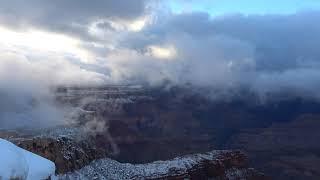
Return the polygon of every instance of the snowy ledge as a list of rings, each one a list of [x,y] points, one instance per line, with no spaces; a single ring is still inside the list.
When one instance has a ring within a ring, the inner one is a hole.
[[[54,176],[55,172],[55,164],[49,160],[30,152],[23,149],[17,146],[10,142],[0,138],[0,179],[3,180],[15,179],[28,180],[41,180],[48,179]]]

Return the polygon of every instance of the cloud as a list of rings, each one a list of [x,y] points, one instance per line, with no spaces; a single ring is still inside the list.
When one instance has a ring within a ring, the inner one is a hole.
[[[158,14],[157,21],[137,33],[130,33],[119,43],[119,47],[126,50],[122,51],[118,49],[115,53],[110,52],[107,58],[110,70],[114,72],[115,79],[121,77],[129,79],[139,79],[143,82],[148,82],[152,84],[164,82],[170,82],[176,85],[192,84],[197,87],[206,87],[216,89],[231,89],[235,90],[245,88],[260,94],[291,91],[302,96],[311,95],[315,96],[319,94],[315,91],[319,76],[320,48],[320,24],[316,23],[320,16],[320,11],[306,11],[288,15],[244,15],[238,14],[212,17],[205,13],[167,14]],[[162,61],[160,57],[150,56],[150,47],[172,47],[175,51],[176,56],[170,61]]]
[[[52,93],[55,86],[62,85],[95,85],[105,82],[105,77],[101,74],[82,69],[71,63],[64,57],[58,56],[54,54],[47,53],[34,55],[32,53],[28,54],[17,50],[10,52],[2,50],[0,53],[0,95],[1,100],[0,105],[0,127],[4,129],[13,128],[41,128],[54,126],[68,123],[69,120],[64,118],[68,110],[56,105],[54,94]]]
[[[24,57],[10,53],[1,54],[0,69],[0,95],[1,99],[0,122],[1,128],[14,128],[30,126],[41,126],[47,123],[54,124],[59,123],[61,119],[59,110],[50,104],[48,100],[49,98],[47,89],[40,82],[35,80],[39,74],[32,68],[32,65]],[[49,118],[45,117],[50,114]]]
[[[79,7],[71,8],[70,12],[66,10],[71,2],[59,2],[33,1],[31,4],[37,7],[49,8],[44,14],[36,15],[39,19],[44,19],[57,13],[57,22],[73,26],[74,22],[90,22],[88,34],[96,39],[92,41],[84,39],[79,40],[80,47],[93,54],[88,58],[76,56],[78,51],[73,52],[69,55],[63,54],[58,55],[47,53],[40,55],[36,52],[31,55],[43,61],[28,60],[33,64],[38,64],[49,69],[55,66],[61,67],[54,75],[53,82],[60,83],[72,82],[79,77],[84,82],[125,83],[141,83],[155,85],[169,82],[174,85],[181,85],[190,84],[199,87],[219,88],[223,89],[228,88],[235,89],[245,87],[252,90],[262,92],[274,91],[280,87],[284,89],[306,89],[302,83],[295,85],[295,81],[290,81],[290,76],[295,77],[293,72],[311,74],[319,67],[320,50],[318,50],[320,39],[318,35],[320,27],[316,22],[320,16],[320,12],[316,11],[299,12],[291,15],[244,15],[238,14],[213,17],[206,13],[190,13],[172,14],[157,8],[150,14],[144,14],[146,7],[145,1],[140,1],[132,7],[124,7],[133,9],[118,14],[116,8],[125,8],[117,2],[106,1],[114,11],[104,12],[100,7],[106,6],[95,1],[89,5],[81,1],[77,1]],[[130,30],[130,19],[134,19],[142,15],[143,25],[138,23],[139,30]],[[38,21],[27,15],[21,15],[25,12],[12,12],[16,17],[20,16],[25,22],[38,24]],[[16,4],[22,5],[17,1],[5,2],[3,8],[8,10]],[[23,11],[32,14],[37,14],[39,10],[32,13],[30,9],[34,7],[28,4]],[[71,16],[59,20],[59,11],[67,13]],[[311,88],[312,82],[316,83],[316,76],[313,75],[307,86]],[[108,17],[116,17],[122,19],[121,21],[114,21]],[[56,6],[58,11],[50,10]],[[3,11],[7,16],[9,11]],[[83,10],[85,6],[91,7]],[[52,27],[44,25],[49,29]],[[55,23],[54,19],[51,23]]]
[[[127,0],[108,0],[104,1],[96,0],[89,1],[83,0],[68,0],[70,1],[60,0],[53,1],[47,0],[31,0],[27,2],[19,0],[13,0],[11,1],[4,1],[0,3],[1,11],[1,17],[6,18],[11,18],[17,20],[22,23],[25,22],[38,24],[43,23],[48,25],[53,24],[61,24],[66,22],[70,23],[74,22],[75,23],[85,21],[90,21],[94,19],[101,19],[110,17],[114,18],[131,19],[141,15],[144,11],[146,7],[145,0],[137,0],[133,1]]]
[[[19,0],[14,0],[10,1],[0,1],[0,23],[13,27],[13,28],[23,30],[27,27],[34,27],[43,29],[49,31],[64,33],[79,37],[83,39],[90,39],[95,38],[88,34],[88,26],[91,23],[102,19],[128,21],[134,20],[144,15],[147,7],[147,0],[137,0],[133,1],[129,0],[93,0],[89,1],[85,0],[57,0],[53,1],[49,0],[31,0],[27,2]]]

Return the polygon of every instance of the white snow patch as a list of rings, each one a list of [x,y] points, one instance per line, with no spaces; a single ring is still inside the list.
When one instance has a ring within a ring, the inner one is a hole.
[[[55,171],[55,164],[52,162],[42,157],[25,150],[17,146],[12,143],[2,139],[0,139],[0,179],[3,180],[15,179],[30,180],[37,180],[46,179],[54,175]]]
[[[26,179],[29,171],[27,162],[22,151],[13,144],[7,141],[0,139],[0,179],[6,180],[9,179]]]

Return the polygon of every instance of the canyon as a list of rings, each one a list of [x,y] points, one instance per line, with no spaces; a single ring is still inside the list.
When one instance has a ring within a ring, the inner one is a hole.
[[[56,104],[69,110],[68,119],[71,119],[69,124],[52,128],[37,130],[4,130],[0,131],[0,137],[11,141],[21,147],[55,162],[60,178],[68,179],[83,177],[90,179],[119,179],[115,177],[126,179],[181,179],[185,178],[200,179],[216,178],[225,179],[266,179],[270,177],[274,179],[299,179],[303,178],[314,179],[320,176],[318,167],[320,147],[317,143],[319,122],[320,104],[316,101],[294,97],[272,100],[261,103],[255,96],[245,92],[231,99],[217,100],[203,95],[207,93],[186,88],[157,89],[138,86],[106,86],[102,87],[61,87],[55,90]],[[128,176],[112,171],[112,169],[121,169]],[[141,172],[141,169],[151,169],[152,173]],[[308,136],[308,143],[304,140]],[[218,151],[224,149],[228,151]]]

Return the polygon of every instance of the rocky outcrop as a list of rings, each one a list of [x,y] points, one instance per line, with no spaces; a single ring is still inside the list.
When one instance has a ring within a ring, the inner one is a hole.
[[[58,179],[85,179],[159,179],[234,179],[267,179],[267,177],[251,168],[248,168],[248,159],[246,155],[239,151],[213,151],[202,154],[187,155],[182,157],[178,157],[171,160],[161,161],[157,161],[145,164],[135,164],[121,163],[115,160],[108,158],[111,153],[106,150],[110,148],[102,148],[92,136],[83,136],[75,134],[70,134],[70,131],[63,131],[59,130],[60,136],[56,136],[55,133],[46,132],[46,135],[20,137],[17,133],[10,132],[6,133],[2,132],[1,135],[6,137],[19,146],[27,150],[53,161],[56,165],[57,171],[56,171]]]
[[[110,148],[104,148],[98,144],[97,137],[89,136],[82,136],[83,132],[75,130],[59,129],[44,132],[44,134],[36,136],[26,135],[22,136],[18,133],[10,132],[2,132],[1,136],[5,137],[21,147],[34,153],[51,160],[56,164],[57,172],[57,178],[62,180],[66,179],[70,180],[75,179],[118,179],[195,179],[260,179],[267,179],[267,177],[251,168],[248,168],[248,157],[240,151],[213,151],[202,154],[187,155],[182,157],[178,157],[171,160],[161,161],[157,161],[145,164],[137,164],[121,163],[115,160],[110,159],[110,152],[106,151]]]
[[[62,180],[67,179],[117,179],[175,179],[179,180],[186,179],[241,179],[255,179],[259,180],[268,179],[264,175],[257,172],[253,169],[248,168],[247,157],[239,151],[213,151],[203,154],[199,154],[189,155],[165,161],[158,161],[146,164],[125,164],[109,159],[103,159],[97,160],[85,167],[75,172],[59,176],[58,178]]]
[[[56,165],[56,173],[60,174],[65,173],[79,169],[87,165],[94,160],[106,157],[110,153],[107,151],[108,147],[99,146],[96,142],[96,137],[86,134],[79,129],[71,128],[58,128],[47,131],[41,131],[36,133],[37,135],[26,133],[20,133],[11,131],[3,131],[0,133],[0,137],[8,140],[12,142],[18,146],[24,149],[39,155],[54,162]]]
[[[79,169],[90,163],[92,161],[96,159],[101,158],[106,156],[106,152],[102,149],[98,149],[94,146],[91,145],[87,142],[76,143],[71,140],[67,138],[49,139],[51,138],[32,138],[34,139],[29,139],[17,142],[17,145],[22,148],[37,154],[48,159],[52,161],[56,164],[57,168],[57,173],[64,173]]]

